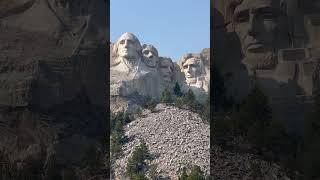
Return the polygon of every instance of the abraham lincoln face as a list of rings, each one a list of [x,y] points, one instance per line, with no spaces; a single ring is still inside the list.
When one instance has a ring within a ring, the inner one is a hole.
[[[235,7],[233,15],[234,16],[235,30],[238,35],[241,42],[242,47],[242,51],[246,58],[248,65],[249,65],[256,69],[266,69],[270,68],[276,64],[276,60],[274,58],[275,48],[277,37],[279,22],[279,18],[281,14],[280,4],[280,0],[243,0],[240,4]]]

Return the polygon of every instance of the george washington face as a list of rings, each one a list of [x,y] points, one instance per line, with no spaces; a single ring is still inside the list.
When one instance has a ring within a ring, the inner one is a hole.
[[[140,43],[136,37],[133,34],[129,33],[124,33],[118,40],[116,44],[117,52],[117,56],[120,57],[127,59],[137,59],[139,56],[140,47]]]

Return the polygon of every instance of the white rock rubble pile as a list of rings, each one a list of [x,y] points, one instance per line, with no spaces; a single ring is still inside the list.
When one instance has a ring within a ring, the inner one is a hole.
[[[199,115],[189,111],[170,106],[159,104],[155,109],[159,112],[153,113],[145,111],[142,118],[138,118],[125,126],[125,133],[128,138],[133,140],[123,145],[124,155],[114,163],[116,177],[121,177],[125,172],[126,163],[131,156],[135,146],[138,146],[141,139],[145,141],[151,155],[155,157],[150,163],[157,165],[157,172],[164,176],[169,176],[173,179],[176,179],[180,174],[183,167],[190,167],[194,165],[200,166],[201,170],[207,174],[209,174],[210,148],[210,128],[208,124],[203,123]]]

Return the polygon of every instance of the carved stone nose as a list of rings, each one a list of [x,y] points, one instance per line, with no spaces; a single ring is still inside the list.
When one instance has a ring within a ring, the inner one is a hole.
[[[255,28],[249,28],[248,30],[248,34],[251,36],[256,36],[257,34],[257,32],[253,29]]]
[[[187,72],[191,72],[191,67],[189,66],[188,65]]]
[[[256,15],[254,14],[250,14],[250,18],[248,28],[248,34],[251,36],[256,36],[257,34],[257,28],[256,30],[257,22]]]

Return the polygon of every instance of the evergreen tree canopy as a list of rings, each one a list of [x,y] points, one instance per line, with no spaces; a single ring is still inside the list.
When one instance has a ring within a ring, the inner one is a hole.
[[[180,83],[176,82],[174,88],[174,93],[177,97],[181,97],[182,95],[181,89],[179,84]]]
[[[272,113],[271,108],[268,103],[268,99],[266,95],[262,92],[258,86],[255,86],[245,101],[240,107],[239,112],[234,113],[233,118],[236,122],[237,129],[241,132],[247,132],[249,127],[254,126],[256,126],[256,128],[261,127],[265,127],[267,123],[271,121],[272,117]]]
[[[198,166],[194,166],[194,168],[193,166],[189,175],[186,173],[186,169],[184,167],[182,174],[179,178],[179,180],[205,180],[205,178],[202,171],[201,172],[201,168]]]
[[[162,103],[172,103],[173,101],[173,97],[172,99],[171,93],[168,88],[165,88],[163,92],[162,93],[160,100]]]
[[[149,153],[146,145],[144,141],[142,140],[140,144],[140,146],[136,147],[133,153],[131,158],[128,161],[126,169],[126,172],[129,177],[133,179],[139,177],[144,177],[144,166],[146,166],[146,164],[144,161],[148,156]]]
[[[192,90],[190,88],[188,91],[184,96],[185,103],[189,106],[192,106],[194,104],[195,100],[195,96]]]

